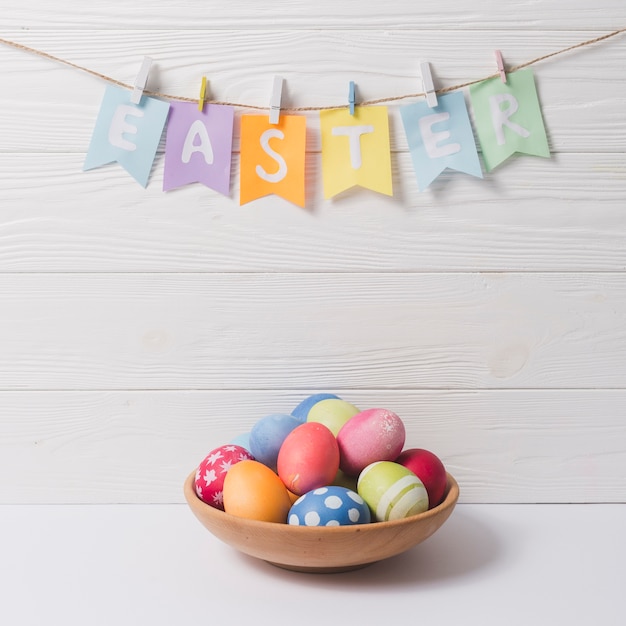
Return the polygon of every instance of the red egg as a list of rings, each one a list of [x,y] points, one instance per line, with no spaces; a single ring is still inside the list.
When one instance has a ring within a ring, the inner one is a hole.
[[[429,508],[436,506],[442,501],[445,491],[447,483],[447,477],[445,468],[441,460],[433,453],[424,449],[415,448],[403,451],[395,461],[413,472],[423,483],[427,491],[429,499]]]
[[[332,484],[339,467],[339,450],[337,442],[333,434],[327,426],[317,422],[306,422],[295,428],[285,439],[279,451],[277,463],[277,473],[289,491],[301,495],[313,489]]]
[[[223,487],[226,474],[233,465],[243,460],[255,459],[247,449],[235,444],[229,444],[218,447],[206,456],[197,468],[195,479],[195,485],[196,493],[201,500],[215,508],[224,510],[223,499]]]
[[[349,419],[336,436],[340,452],[340,466],[343,472],[352,476],[356,476],[368,465],[377,461],[394,461],[403,448],[406,436],[404,424],[397,414],[385,409],[373,408],[361,412]]]

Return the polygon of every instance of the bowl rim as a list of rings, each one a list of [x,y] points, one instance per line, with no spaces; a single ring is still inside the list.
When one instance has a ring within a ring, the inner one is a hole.
[[[460,491],[458,483],[452,475],[446,471],[447,483],[442,501],[434,507],[424,512],[401,519],[381,522],[375,521],[361,524],[332,526],[305,526],[251,519],[237,516],[227,513],[210,505],[199,498],[195,490],[195,483],[196,469],[188,475],[184,483],[184,495],[190,507],[198,511],[202,511],[205,518],[210,518],[217,523],[225,523],[263,530],[270,532],[280,530],[296,533],[307,534],[313,534],[322,531],[329,536],[333,534],[338,535],[356,532],[373,533],[382,529],[399,529],[436,516],[456,505]]]

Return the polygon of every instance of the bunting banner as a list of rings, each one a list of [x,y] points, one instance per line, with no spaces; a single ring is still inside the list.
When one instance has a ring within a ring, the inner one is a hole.
[[[322,177],[324,198],[332,198],[356,186],[389,196],[393,195],[388,107],[380,104],[413,96],[426,98],[400,108],[401,119],[419,190],[424,192],[446,168],[482,179],[481,159],[488,173],[515,154],[550,158],[549,145],[533,73],[530,65],[572,50],[597,43],[626,32],[625,27],[542,56],[506,71],[499,52],[497,75],[436,91],[428,68],[424,82],[425,93],[391,97],[357,104],[352,97],[348,107],[304,107],[293,112],[318,111],[320,124]],[[206,102],[204,78],[200,101],[144,91],[151,60],[147,56],[134,86],[125,85],[101,74],[21,44],[0,38],[0,43],[36,54],[108,80],[82,168],[86,171],[117,162],[143,187],[147,186],[163,132],[167,125],[164,160],[163,190],[167,192],[188,184],[199,183],[226,196],[230,196],[235,108],[252,105]],[[280,93],[273,93],[269,115],[245,115],[241,116],[240,151],[240,204],[273,194],[301,207],[305,207],[306,116],[280,112]],[[469,87],[472,117],[471,121],[462,88]],[[282,78],[273,85],[282,85]],[[474,137],[478,139],[480,155]]]
[[[418,184],[420,190],[425,190],[447,167],[482,179],[482,172],[471,124],[462,91],[439,96],[437,106],[431,109],[426,102],[418,102],[401,108],[401,116]]]
[[[548,142],[532,70],[524,69],[507,75],[506,84],[498,78],[488,79],[470,87],[470,96],[474,111],[477,135],[481,146],[483,159],[486,168],[489,172],[516,152],[541,157],[550,157]]]
[[[388,195],[392,195],[392,184],[388,116],[387,107],[355,107],[353,116],[347,109],[333,109],[320,112],[322,155],[322,170],[324,197],[328,199],[356,185]]]
[[[234,122],[234,108],[229,106],[207,104],[199,111],[197,104],[182,102],[172,102],[167,125],[163,187],[164,192],[189,184],[198,182],[224,195],[228,196],[230,189],[233,126]]]
[[[147,187],[148,181],[170,106],[169,103],[143,95],[139,104],[132,104],[130,91],[113,86],[107,86],[93,132],[83,168],[85,171],[117,161],[142,187]]]
[[[276,195],[304,208],[305,204],[305,160],[306,138],[306,118],[302,116],[285,115],[281,116],[278,124],[271,124],[267,115],[244,115],[241,119],[240,205],[271,194]]]

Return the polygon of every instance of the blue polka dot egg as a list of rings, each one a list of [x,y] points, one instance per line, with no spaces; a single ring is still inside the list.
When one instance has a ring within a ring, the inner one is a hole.
[[[289,525],[312,526],[336,526],[369,523],[371,519],[370,509],[363,499],[355,491],[339,486],[328,486],[315,489],[306,493],[293,503],[288,515],[288,521]]]

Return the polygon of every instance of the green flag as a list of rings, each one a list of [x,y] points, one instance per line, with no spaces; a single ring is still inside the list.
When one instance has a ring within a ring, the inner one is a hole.
[[[475,125],[486,169],[490,171],[516,152],[543,157],[550,157],[548,143],[532,70],[524,69],[519,71],[507,74],[507,83],[503,82],[499,77],[486,80],[470,87],[470,95],[474,113]]]

